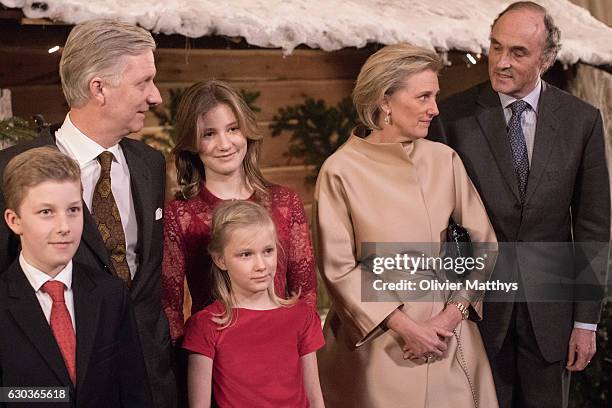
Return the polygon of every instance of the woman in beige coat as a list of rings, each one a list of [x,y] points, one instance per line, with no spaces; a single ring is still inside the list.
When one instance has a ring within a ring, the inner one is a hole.
[[[373,272],[375,258],[394,258],[396,254],[413,259],[426,257],[442,259],[441,246],[450,218],[467,229],[473,242],[490,243],[475,250],[474,256],[482,261],[482,267],[470,271],[469,280],[484,282],[490,277],[496,256],[496,238],[482,203],[457,154],[445,145],[425,140],[430,122],[437,114],[436,97],[439,91],[437,75],[442,63],[434,52],[407,45],[396,45],[383,48],[369,58],[361,69],[353,94],[354,103],[364,127],[358,127],[348,141],[324,163],[318,178],[315,196],[315,237],[319,268],[332,300],[332,306],[324,327],[326,347],[319,352],[319,369],[326,406],[331,408],[468,407],[498,407],[490,368],[475,321],[482,318],[482,291],[464,286],[420,286],[424,283],[446,283],[446,274],[434,267],[408,267],[404,264],[385,265],[385,272]],[[411,282],[413,290],[400,290],[373,290],[388,281]]]

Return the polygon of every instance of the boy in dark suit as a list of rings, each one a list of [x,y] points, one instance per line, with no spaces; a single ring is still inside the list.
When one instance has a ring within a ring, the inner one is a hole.
[[[146,385],[143,355],[136,332],[133,313],[125,283],[115,277],[92,271],[90,267],[71,261],[80,243],[83,226],[83,207],[80,171],[77,163],[51,146],[28,150],[12,159],[4,170],[3,187],[7,205],[4,216],[7,225],[21,240],[21,254],[0,277],[0,323],[3,333],[0,337],[0,386],[17,389],[21,387],[65,387],[69,402],[36,403],[37,406],[105,407],[151,407],[150,391]]]

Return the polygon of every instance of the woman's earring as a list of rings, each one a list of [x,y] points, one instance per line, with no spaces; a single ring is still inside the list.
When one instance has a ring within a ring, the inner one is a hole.
[[[390,111],[385,111],[385,115],[384,120],[385,124],[389,125],[391,122],[391,116]]]

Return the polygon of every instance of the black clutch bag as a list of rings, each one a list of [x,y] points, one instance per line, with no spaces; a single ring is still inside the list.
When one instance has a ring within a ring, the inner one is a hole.
[[[473,258],[473,249],[469,233],[464,227],[451,221],[448,226],[446,232],[447,249],[446,256],[453,258],[458,265],[460,263],[465,265],[465,258]],[[474,268],[461,268],[462,272],[461,273],[457,270],[455,271],[458,275],[467,274]],[[460,258],[464,258],[464,260],[459,261]]]

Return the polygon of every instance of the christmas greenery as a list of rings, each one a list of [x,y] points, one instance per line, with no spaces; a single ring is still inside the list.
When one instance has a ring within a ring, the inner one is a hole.
[[[7,119],[0,121],[0,141],[4,145],[12,145],[24,141],[34,139],[38,134],[40,126],[40,121],[45,122],[41,117],[34,119],[25,119],[18,117],[12,117]]]
[[[277,136],[286,131],[291,133],[290,143],[286,155],[290,157],[303,158],[306,164],[314,165],[316,171],[308,177],[310,183],[314,181],[325,159],[347,140],[356,122],[357,116],[350,98],[346,97],[335,106],[328,107],[324,100],[305,99],[304,103],[279,109],[278,114],[274,116],[270,127],[273,137]]]

